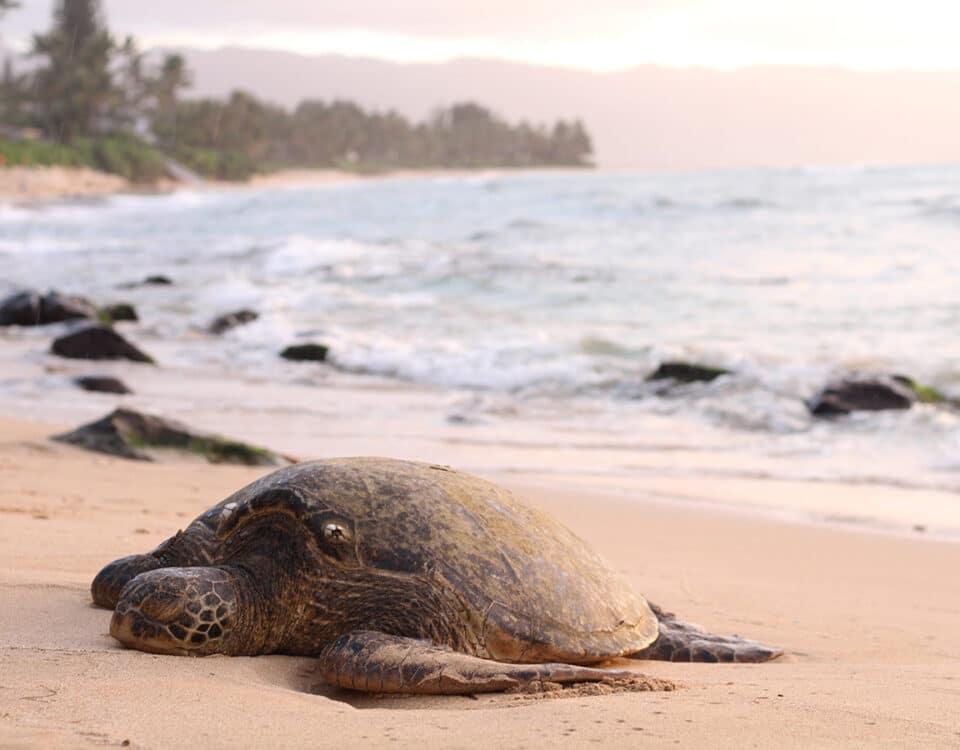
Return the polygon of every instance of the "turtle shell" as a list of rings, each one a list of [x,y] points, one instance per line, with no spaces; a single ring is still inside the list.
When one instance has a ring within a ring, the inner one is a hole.
[[[225,538],[246,515],[269,511],[280,502],[302,520],[307,531],[321,538],[333,518],[347,529],[354,549],[347,564],[375,572],[415,575],[452,590],[463,604],[470,625],[491,658],[519,662],[562,661],[574,663],[595,661],[643,649],[657,638],[658,622],[649,605],[582,540],[548,515],[523,503],[509,491],[477,477],[448,467],[381,458],[345,458],[302,463],[273,472],[223,501],[199,519]]]

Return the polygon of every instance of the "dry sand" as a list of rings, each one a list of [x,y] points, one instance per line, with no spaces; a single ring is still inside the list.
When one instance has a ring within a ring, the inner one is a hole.
[[[119,176],[84,168],[52,167],[0,167],[0,202],[11,202],[19,204],[78,198],[87,198],[134,192],[165,192],[181,187],[206,190],[220,190],[244,188],[258,188],[323,184],[348,181],[358,179],[356,175],[335,170],[286,170],[266,175],[257,175],[243,183],[210,181],[190,185],[166,179],[151,185],[136,185]]]
[[[133,186],[125,178],[84,168],[48,167],[0,167],[0,201],[9,201],[18,203],[69,198],[108,195],[132,190]]]
[[[161,193],[183,188],[194,190],[235,190],[240,189],[293,188],[354,182],[359,180],[464,177],[503,171],[517,172],[564,171],[560,169],[460,170],[397,170],[367,175],[333,169],[287,169],[255,176],[244,182],[227,182],[212,180],[196,183],[182,183],[171,180],[164,180],[146,185],[134,184],[121,177],[85,168],[51,167],[0,167],[0,202],[27,204],[46,201],[95,197],[126,193]]]
[[[144,464],[90,454],[45,440],[64,426],[0,420],[0,747],[409,747],[518,747],[668,746],[721,748],[960,747],[960,545],[756,519],[743,515],[659,503],[554,484],[518,484],[516,477],[497,477],[577,530],[654,601],[718,632],[737,632],[786,647],[789,656],[764,666],[617,662],[657,677],[685,683],[679,691],[535,699],[517,696],[364,698],[319,687],[310,659],[280,656],[188,659],[123,650],[106,634],[110,613],[91,607],[87,585],[102,564],[121,555],[147,550],[216,501],[261,473],[255,469],[184,464]]]
[[[160,193],[182,188],[193,190],[227,190],[309,186],[331,184],[378,178],[474,174],[467,172],[398,171],[366,176],[334,169],[290,169],[254,176],[243,182],[204,181],[199,183],[181,183],[171,180],[164,180],[146,185],[134,184],[121,177],[85,168],[51,167],[0,167],[0,201],[21,204],[79,198],[88,198],[134,192]]]

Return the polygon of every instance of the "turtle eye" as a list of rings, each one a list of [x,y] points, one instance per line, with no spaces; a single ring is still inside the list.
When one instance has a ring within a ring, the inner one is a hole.
[[[350,530],[345,526],[335,522],[326,522],[322,528],[324,540],[333,544],[345,543],[350,541]]]
[[[307,524],[322,552],[329,557],[344,565],[357,565],[355,545],[357,538],[353,521],[338,515],[328,514],[317,514],[307,519]]]

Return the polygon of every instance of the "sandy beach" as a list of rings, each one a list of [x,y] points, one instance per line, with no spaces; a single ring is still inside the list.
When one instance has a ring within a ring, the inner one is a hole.
[[[136,189],[130,182],[119,176],[84,168],[50,167],[0,167],[0,200],[19,203],[82,197],[93,197],[128,192]]]
[[[0,201],[18,204],[85,198],[92,198],[130,193],[160,193],[182,188],[219,191],[248,189],[291,188],[378,179],[398,179],[463,176],[477,173],[465,170],[398,170],[366,175],[334,169],[286,169],[264,174],[258,174],[243,182],[227,182],[212,180],[189,184],[166,180],[146,185],[135,184],[119,176],[84,168],[52,167],[0,167]]]
[[[413,170],[409,169],[391,170],[366,174],[334,169],[284,169],[253,176],[246,181],[236,182],[209,180],[193,183],[184,183],[167,179],[148,184],[133,183],[119,176],[86,168],[54,167],[0,167],[0,201],[18,204],[100,197],[133,193],[139,194],[165,193],[180,189],[211,191],[256,190],[330,185],[360,181],[470,177],[482,174],[508,173],[513,174],[559,174],[574,171],[566,168],[519,168],[490,170],[434,169]]]
[[[181,187],[188,187],[192,189],[219,190],[246,188],[260,188],[323,184],[361,179],[358,175],[336,170],[285,170],[253,177],[246,182],[232,183],[211,180],[187,186],[170,180],[165,180],[147,185],[138,185],[119,176],[84,168],[52,167],[0,167],[0,202],[6,201],[20,204],[46,201],[96,197],[128,193],[165,192]]]
[[[109,613],[90,605],[89,581],[112,558],[149,549],[211,504],[261,474],[261,470],[190,463],[148,464],[101,456],[47,441],[66,425],[0,420],[0,735],[1,747],[176,746],[199,741],[206,747],[396,746],[481,747],[607,746],[764,747],[956,747],[960,742],[960,598],[953,573],[960,565],[960,546],[951,543],[764,520],[737,513],[653,502],[640,492],[628,497],[564,483],[492,476],[576,529],[652,600],[718,632],[737,632],[785,647],[786,657],[763,665],[721,665],[623,661],[615,664],[683,683],[680,691],[534,699],[510,695],[377,699],[333,691],[319,683],[309,659],[282,656],[196,659],[156,656],[122,649],[107,634]]]

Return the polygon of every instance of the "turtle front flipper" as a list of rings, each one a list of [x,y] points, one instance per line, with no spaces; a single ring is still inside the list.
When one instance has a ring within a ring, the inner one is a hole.
[[[659,619],[659,635],[653,643],[641,651],[629,654],[627,658],[659,660],[679,662],[764,662],[780,656],[785,652],[781,649],[736,636],[724,636],[708,633],[696,626],[676,619],[672,613],[665,612],[651,603],[651,608]]]
[[[325,647],[320,654],[320,672],[327,683],[345,689],[382,693],[433,694],[462,694],[503,691],[539,683],[561,683],[598,682],[606,679],[636,677],[635,673],[629,671],[598,669],[559,663],[527,664],[513,664],[483,659],[434,645],[427,641],[362,630],[345,634]]]
[[[208,564],[212,561],[217,544],[212,531],[204,525],[196,522],[185,530],[166,540],[146,554],[131,555],[117,559],[104,567],[94,579],[91,585],[91,593],[94,604],[98,606],[113,609],[117,604],[121,591],[128,582],[141,573],[166,567],[182,567]]]
[[[116,605],[122,590],[127,583],[141,573],[162,567],[162,563],[155,557],[149,554],[137,554],[120,558],[108,564],[96,575],[91,585],[91,595],[95,605],[109,609],[113,609]]]

